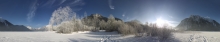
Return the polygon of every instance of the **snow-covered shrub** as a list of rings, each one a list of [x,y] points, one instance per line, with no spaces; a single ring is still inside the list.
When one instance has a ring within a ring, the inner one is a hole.
[[[160,31],[159,38],[162,40],[164,40],[171,37],[172,36],[172,32],[171,34],[172,30],[170,29],[166,29],[168,28],[164,27],[162,28],[161,29],[161,33]]]
[[[87,31],[92,30],[92,28],[82,24],[80,21],[81,20],[78,20],[74,21],[66,21],[61,23],[58,27],[57,32],[60,33],[68,33],[80,31]]]
[[[93,27],[90,31],[94,32],[98,32],[99,30],[99,28],[95,27]]]
[[[108,21],[107,24],[108,25],[106,29],[105,27],[106,32],[108,32],[117,31],[122,22],[120,21]]]
[[[157,27],[157,25],[155,24],[151,24],[149,28],[148,29],[148,33],[147,31],[148,35],[155,37],[159,37],[160,40],[163,40],[171,37],[172,35],[172,29],[168,29],[170,28],[166,26],[168,25],[164,25],[163,27]]]
[[[125,23],[129,24],[128,25],[132,26],[132,28],[136,31],[134,32],[138,32],[134,34],[137,36],[143,36],[143,34],[145,31],[144,30],[144,26],[137,20],[132,20]]]
[[[91,31],[98,31],[100,28],[100,21],[102,21],[98,18],[94,18],[88,17],[90,18],[86,17],[82,19],[82,24],[89,26],[94,29],[91,29]]]
[[[137,33],[135,29],[131,26],[127,24],[121,24],[119,28],[118,27],[118,32],[124,36],[124,35],[135,34]]]
[[[106,29],[108,25],[107,26],[107,21],[106,23],[103,19],[101,22],[100,20],[99,27],[100,25],[100,30],[105,30]]]
[[[115,20],[114,16],[112,15],[109,16],[106,26],[107,25],[105,29],[107,33],[108,32],[117,31],[119,27],[119,26],[124,22]]]
[[[91,19],[86,19],[88,20],[82,20],[83,22],[81,23],[85,26],[90,28],[90,31],[94,31],[94,32],[99,30],[100,29],[99,24],[98,22],[100,21],[95,21]]]
[[[64,21],[66,22],[63,22],[58,26],[57,33],[71,33],[73,31],[74,27],[73,28],[74,24],[73,24],[69,21]]]
[[[149,26],[147,33],[149,34],[147,35],[154,36],[158,36],[159,35],[158,31],[159,33],[159,30],[156,24],[150,24],[150,28]]]

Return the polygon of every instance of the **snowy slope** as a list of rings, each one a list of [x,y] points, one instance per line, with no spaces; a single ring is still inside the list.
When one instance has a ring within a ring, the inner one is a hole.
[[[81,32],[75,33],[77,32],[70,34],[60,34],[53,32],[49,32],[37,31],[33,32],[35,31],[30,32],[32,31],[14,32],[2,31],[3,32],[0,32],[1,36],[0,34],[0,42],[159,42],[159,40],[155,37],[134,37],[133,35],[125,36],[121,36],[115,32],[87,32],[89,31],[85,32]],[[174,33],[174,35],[173,39],[170,39],[162,41],[160,42],[220,42],[220,32],[208,32],[204,31],[206,32],[188,32],[178,33]]]

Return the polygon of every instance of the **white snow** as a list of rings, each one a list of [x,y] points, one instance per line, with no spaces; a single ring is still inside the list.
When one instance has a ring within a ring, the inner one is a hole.
[[[29,29],[31,29],[33,28],[29,26],[25,26]]]
[[[220,38],[219,34],[220,36],[220,31],[186,31],[188,32],[178,33],[174,33],[175,38],[178,38],[180,40],[178,41],[185,42],[220,42]]]
[[[220,32],[215,32],[203,31],[195,32],[191,31],[183,32],[179,33],[181,32],[172,33],[175,34],[172,36],[175,36],[167,40],[161,41],[156,37],[148,37],[150,36],[142,37],[136,37],[133,35],[124,36],[120,36],[120,35],[116,33],[118,32],[92,32],[86,31],[74,32],[71,34],[61,34],[53,32],[43,31],[1,31],[0,34],[0,42],[220,42]]]
[[[104,37],[108,37],[106,36],[113,35],[110,37],[119,37],[120,35],[115,32],[87,32],[89,31],[81,32],[83,31],[79,32],[75,32],[71,34],[61,34],[53,32],[49,32],[37,31],[33,32],[35,31],[30,32],[32,31],[21,31],[23,32],[19,31],[1,31],[0,34],[0,42],[97,42],[102,40],[99,40],[103,38]]]

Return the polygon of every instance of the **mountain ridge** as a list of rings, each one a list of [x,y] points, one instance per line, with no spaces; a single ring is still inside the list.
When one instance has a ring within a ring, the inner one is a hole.
[[[8,21],[2,18],[0,18],[0,31],[27,31],[31,30],[26,27],[27,26],[21,25],[14,25]]]
[[[216,21],[212,19],[204,17],[202,17],[198,15],[191,15],[191,16],[182,20],[179,25],[178,24],[176,28],[183,30],[187,30],[200,31],[219,31],[220,29],[220,24]]]

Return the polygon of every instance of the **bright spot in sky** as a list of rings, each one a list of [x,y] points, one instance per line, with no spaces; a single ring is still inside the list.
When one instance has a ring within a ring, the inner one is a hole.
[[[160,18],[156,18],[158,19],[155,21],[158,27],[163,27],[165,25],[169,26],[170,25],[171,25],[168,21]]]

